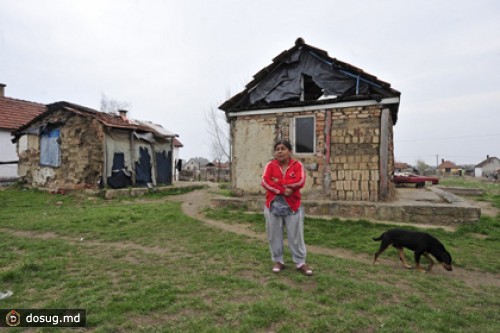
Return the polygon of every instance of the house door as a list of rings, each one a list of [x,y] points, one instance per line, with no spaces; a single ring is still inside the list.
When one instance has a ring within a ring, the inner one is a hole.
[[[157,179],[156,180],[157,184],[172,184],[172,152],[170,151],[167,153],[166,151],[156,152],[156,175]]]
[[[136,163],[136,184],[140,186],[147,186],[148,183],[152,183],[151,166],[151,157],[147,148],[143,147],[140,147],[139,154],[139,159]]]

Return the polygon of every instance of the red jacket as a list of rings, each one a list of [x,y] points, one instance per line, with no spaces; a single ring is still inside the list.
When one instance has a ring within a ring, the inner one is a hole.
[[[263,173],[261,185],[266,189],[266,207],[270,209],[270,204],[277,194],[283,195],[286,188],[292,189],[293,193],[289,196],[284,196],[285,200],[293,211],[295,212],[299,209],[301,202],[301,198],[300,189],[305,185],[306,177],[303,165],[298,161],[291,159],[287,168],[284,172],[277,160],[271,160],[266,166]]]

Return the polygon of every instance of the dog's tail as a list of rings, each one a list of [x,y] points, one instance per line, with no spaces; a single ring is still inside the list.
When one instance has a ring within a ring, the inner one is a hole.
[[[380,241],[382,239],[382,235],[376,238],[372,238],[373,241]]]

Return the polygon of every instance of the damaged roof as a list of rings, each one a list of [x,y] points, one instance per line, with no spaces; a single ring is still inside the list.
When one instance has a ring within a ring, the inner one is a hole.
[[[351,101],[374,100],[378,102],[386,98],[398,97],[402,94],[391,87],[390,83],[385,82],[359,68],[329,56],[327,52],[307,44],[299,37],[292,48],[284,51],[273,59],[272,63],[255,74],[252,81],[247,84],[245,88],[218,107],[227,113],[272,108],[328,104]],[[394,124],[396,123],[399,104],[399,98],[390,106]]]
[[[1,96],[0,99],[0,129],[12,131],[16,130],[19,127],[28,122],[35,117],[40,114],[47,110],[45,105],[33,102],[10,98]]]
[[[46,105],[46,111],[40,114],[21,127],[16,132],[16,137],[26,129],[30,127],[34,123],[55,112],[62,110],[80,115],[82,116],[95,118],[105,126],[108,127],[135,131],[144,132],[150,132],[159,137],[178,137],[178,135],[165,129],[160,125],[154,124],[151,122],[133,120],[116,114],[102,112],[72,103],[62,101]]]

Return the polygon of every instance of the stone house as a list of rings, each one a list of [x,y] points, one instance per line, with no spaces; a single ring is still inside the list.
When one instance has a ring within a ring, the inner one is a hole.
[[[122,188],[130,186],[152,186],[171,183],[173,172],[173,140],[176,135],[153,123],[129,119],[123,110],[118,114],[105,113],[68,102],[58,102],[46,106],[47,110],[19,128],[15,133],[19,158],[19,174],[29,186],[55,189],[70,189],[95,188],[107,186],[113,188]]]
[[[272,157],[273,142],[279,139],[289,139],[293,146],[293,155],[306,166],[308,179],[303,192],[306,199],[361,201],[390,200],[395,190],[390,178],[394,170],[393,127],[397,121],[401,93],[393,89],[389,83],[382,81],[358,68],[329,56],[327,52],[309,45],[300,37],[293,47],[276,56],[270,65],[258,72],[244,90],[230,98],[219,107],[224,112],[229,123],[232,146],[231,182],[233,189],[247,193],[264,193],[260,184],[263,167]]]
[[[46,110],[45,105],[28,101],[11,98],[5,96],[5,84],[0,84],[0,181],[5,180],[11,180],[18,177],[18,158],[15,144],[11,141],[12,137],[11,133],[24,124],[28,122],[35,117]]]
[[[490,157],[488,154],[486,160],[483,161],[475,166],[474,169],[475,173],[475,177],[479,177],[496,178],[498,173],[498,170],[500,170],[500,159],[496,157]]]

